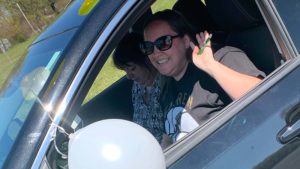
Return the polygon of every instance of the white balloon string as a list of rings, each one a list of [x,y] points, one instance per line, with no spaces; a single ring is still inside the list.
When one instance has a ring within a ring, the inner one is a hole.
[[[54,123],[54,121],[50,114],[50,111],[52,110],[49,110],[36,94],[32,89],[30,89],[37,100],[38,102],[42,107],[43,108],[50,119],[51,121],[51,126],[52,124],[55,128],[55,129],[51,137],[52,142],[53,141],[55,149],[57,152],[57,153],[61,155],[61,158],[66,159],[68,158],[67,154],[64,153],[60,151],[57,145],[56,140],[56,133],[57,131],[68,136],[68,139],[70,134],[66,132],[64,128]]]
[[[59,153],[63,159],[67,159],[68,157],[68,155],[60,151],[58,147],[57,148],[56,137],[56,132],[58,131],[63,134],[65,134],[69,137],[70,134],[65,131],[65,129],[58,125],[53,122],[50,124],[53,125],[55,128],[54,132],[53,132],[51,140],[54,142],[54,146],[58,154]]]
[[[54,146],[58,154],[59,153],[63,159],[67,159],[68,157],[68,155],[60,151],[58,147],[57,148],[56,139],[52,140],[54,141]]]

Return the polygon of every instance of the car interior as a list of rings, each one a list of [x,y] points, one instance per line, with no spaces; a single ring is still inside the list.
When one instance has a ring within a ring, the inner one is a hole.
[[[210,0],[206,2],[206,6],[199,0],[192,0],[188,1],[180,0],[174,4],[173,9],[182,13],[198,31],[210,30],[214,36],[213,37],[212,42],[216,42],[222,45],[227,45],[237,47],[243,50],[257,67],[268,75],[279,66],[284,60],[279,53],[266,24],[265,24],[259,11],[254,2],[235,1],[221,0]],[[109,118],[120,118],[128,120],[132,118],[131,91],[131,82],[124,77],[112,85],[88,102],[82,106],[78,114],[86,125],[99,120]],[[140,22],[150,15],[152,10],[148,10],[137,22],[132,28],[136,31],[140,31]],[[193,9],[200,12],[193,16],[186,11]],[[222,5],[218,5],[218,3],[226,3],[229,8],[223,8]],[[201,17],[206,16],[212,19],[197,19]],[[101,112],[95,113],[100,108],[101,106]],[[117,102],[113,99],[118,98]]]
[[[237,47],[243,50],[257,67],[259,69],[268,75],[283,63],[286,61],[280,54],[269,30],[261,14],[254,1],[234,0],[206,0],[205,4],[198,0],[178,0],[174,5],[172,9],[182,13],[193,26],[199,31],[207,30],[213,34],[212,42]],[[121,119],[132,120],[133,107],[131,101],[131,90],[132,82],[125,77],[123,77],[101,92],[80,107],[77,114],[80,118],[79,123],[81,124],[74,128],[79,128],[100,120],[112,118],[117,118]],[[63,151],[66,147],[65,142],[65,137],[57,139],[57,146],[52,146],[47,156],[48,164],[53,168],[64,168],[67,164],[67,160],[61,157],[57,150]],[[133,31],[141,31],[140,23],[151,14],[150,8],[137,22],[132,28]]]

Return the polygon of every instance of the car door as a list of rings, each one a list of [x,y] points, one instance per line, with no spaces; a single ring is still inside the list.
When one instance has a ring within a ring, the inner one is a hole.
[[[46,128],[39,140],[21,141],[12,154],[17,158],[12,158],[6,163],[7,168],[56,168],[58,163],[64,163],[60,166],[66,166],[66,161],[63,150],[66,145],[66,139],[64,131],[60,130],[62,128],[66,129],[67,133],[74,132],[72,125],[77,118],[77,114],[86,110],[93,112],[96,110],[111,109],[107,103],[111,103],[113,99],[106,99],[107,97],[120,98],[114,94],[120,94],[120,90],[127,89],[126,92],[128,94],[130,83],[123,79],[110,87],[93,100],[99,99],[103,106],[96,107],[90,102],[92,106],[82,104],[92,84],[95,80],[98,73],[105,63],[110,54],[121,38],[134,24],[150,6],[153,1],[149,0],[120,0],[116,1],[102,0],[88,16],[87,20],[80,27],[68,49],[64,54],[67,58],[59,72],[59,76],[60,80],[56,82],[52,89],[53,93],[48,97],[49,103],[53,103],[55,108],[51,115],[53,115],[54,119],[51,123],[44,123],[42,127]],[[284,64],[280,69],[271,74],[259,87],[242,99],[228,106],[221,114],[193,132],[182,140],[172,146],[165,152],[167,164],[169,168],[196,168],[202,165],[214,167],[219,167],[222,161],[228,161],[239,148],[248,145],[243,150],[243,154],[253,152],[258,155],[260,149],[265,148],[265,153],[262,155],[250,160],[246,167],[253,163],[257,165],[264,160],[257,159],[261,156],[268,157],[290,142],[283,144],[277,140],[280,131],[284,131],[284,127],[294,124],[297,120],[294,118],[284,118],[285,114],[295,114],[289,113],[291,108],[296,110],[297,101],[295,101],[298,96],[296,92],[289,92],[287,90],[278,90],[283,87],[286,88],[288,82],[295,81],[295,77],[299,74],[298,67],[299,63],[299,59],[294,59]],[[288,51],[289,45],[284,40],[278,41],[279,46],[282,51]],[[27,149],[21,147],[24,142],[28,145],[35,145],[34,151],[26,154]],[[258,141],[248,144],[253,137],[256,140],[262,140],[267,138],[268,142],[258,142],[263,144],[255,145]],[[282,52],[282,55],[292,58],[290,52]],[[265,136],[259,133],[269,130],[273,131]],[[124,105],[119,105],[111,108],[124,109]],[[296,84],[287,88],[297,90],[297,85]],[[272,141],[268,149],[262,146]],[[29,134],[32,130],[28,129],[23,135]],[[25,161],[26,165],[18,164],[19,161]],[[159,0],[158,3],[164,3],[164,0]],[[128,117],[125,112],[122,117]],[[40,119],[36,119],[30,122],[36,122]],[[273,126],[273,119],[277,123]],[[232,159],[232,163],[239,160]],[[123,99],[128,101],[128,96]],[[284,34],[278,34],[284,38]],[[221,162],[216,162],[220,158]],[[36,114],[40,113],[42,108]]]
[[[254,98],[242,99],[234,104],[248,104],[243,106],[231,105],[235,107],[230,111],[225,111],[216,118],[212,120],[192,134],[190,139],[186,139],[167,151],[167,160],[171,161],[169,165],[169,169],[190,168],[231,168],[235,169],[242,168],[298,168],[300,141],[298,138],[299,134],[299,125],[300,87],[292,81],[297,81],[300,74],[300,61],[298,57],[285,65],[278,73],[279,78],[269,79],[268,86],[260,95]],[[189,148],[190,144],[195,144],[184,155],[180,155],[180,150]],[[195,143],[197,139],[198,143]]]
[[[299,141],[300,90],[298,81],[300,73],[299,46],[299,31],[300,26],[298,17],[299,15],[299,1],[290,1],[288,2],[280,0],[256,1],[272,34],[277,44],[278,50],[288,61],[266,78],[261,85],[245,97],[230,105],[219,115],[192,133],[184,140],[182,140],[165,152],[168,168],[172,169],[187,168],[231,168],[235,169],[244,168],[258,168],[256,169],[269,168],[299,168],[299,155],[300,139]]]
[[[294,109],[297,103],[293,101],[289,108],[290,97],[299,97],[294,91],[282,99],[286,100],[285,107],[280,107],[282,93],[286,92],[285,90],[277,92],[280,87],[286,88],[288,82],[294,81],[298,73],[293,70],[298,70],[299,60],[293,59],[271,74],[265,81],[265,82],[252,92],[242,99],[225,108],[223,112],[215,118],[211,119],[207,124],[199,128],[186,137],[170,147],[165,153],[167,166],[170,168],[199,168],[203,167],[222,168],[223,162],[231,161],[231,165],[225,166],[225,168],[246,168],[250,166],[258,166],[262,162],[264,158],[269,157],[282,147],[285,147],[282,143],[277,141],[277,136],[279,132],[284,130],[287,125],[286,119],[282,117],[286,112],[281,109]],[[110,53],[120,39],[118,38],[124,34],[150,5],[151,1],[139,1],[139,4],[134,1],[127,1],[124,5],[126,8],[120,20],[114,22],[113,18],[110,23],[116,23],[111,27],[110,34],[103,33],[100,37],[106,37],[107,39],[98,54],[93,57],[88,64],[83,74],[79,73],[78,78],[79,87],[72,89],[70,95],[73,99],[68,101],[69,108],[63,110],[65,123],[60,124],[68,129],[68,123],[77,116],[75,112],[81,109],[81,103],[85,96],[94,79],[96,74],[102,66]],[[242,154],[250,153],[257,154],[262,153],[258,150],[265,150],[264,153],[248,161],[243,160],[241,154],[233,154],[245,145],[247,145]],[[54,162],[60,162],[55,160],[60,159],[59,154],[55,156],[51,156],[53,152],[56,153],[55,145],[51,145],[50,149],[48,147],[47,161]],[[253,143],[249,144],[252,140],[263,140],[267,138],[266,142],[258,142],[262,144],[257,145]],[[269,135],[264,136],[261,132],[271,130]],[[276,123],[276,130],[272,131],[274,118]],[[274,102],[273,98],[277,98],[276,107],[272,107]],[[276,86],[280,80],[287,82]],[[235,166],[235,161],[240,161],[241,163]],[[232,159],[236,156],[242,159]],[[271,147],[264,147],[265,143]],[[268,105],[271,109],[265,110]],[[98,45],[95,50],[100,50]],[[295,90],[299,89],[295,84]],[[272,91],[269,96],[268,91]],[[56,140],[60,143],[60,138]],[[228,153],[222,157],[223,153]],[[96,40],[103,41],[100,38]],[[283,49],[288,48],[283,46]],[[287,81],[284,77],[287,76]],[[216,160],[216,163],[211,162]]]

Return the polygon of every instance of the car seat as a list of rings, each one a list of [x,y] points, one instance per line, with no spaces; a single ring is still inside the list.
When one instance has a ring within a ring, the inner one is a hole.
[[[241,49],[247,54],[250,59],[257,67],[259,69],[267,74],[268,74],[278,67],[283,59],[279,53],[275,43],[266,25],[254,0],[207,0],[206,3],[208,11],[218,26],[229,33],[225,41],[225,45],[233,46],[237,47]]]
[[[194,28],[195,32],[202,32],[206,30],[213,33],[214,34],[213,39],[214,42],[220,43],[224,43],[225,38],[226,40],[227,33],[220,28],[214,21],[209,13],[207,8],[205,4],[200,0],[179,0],[173,5],[172,9],[182,14],[191,25]]]
[[[144,22],[149,19],[152,15],[153,13],[151,8],[149,8],[149,9],[145,11],[145,12],[135,23],[129,31],[130,32],[134,32],[138,33],[143,34],[143,32]]]
[[[172,8],[172,9],[177,11],[184,15],[187,20],[194,26],[197,31],[201,31],[201,32],[205,30],[211,30],[209,31],[217,30],[217,26],[212,19],[206,7],[201,1],[202,0],[178,0],[174,5]]]

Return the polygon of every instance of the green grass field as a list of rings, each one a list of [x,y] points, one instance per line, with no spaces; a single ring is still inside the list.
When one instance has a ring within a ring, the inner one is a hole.
[[[14,66],[24,55],[28,47],[34,40],[37,36],[36,34],[35,36],[33,36],[26,41],[22,43],[20,43],[16,45],[11,48],[5,53],[0,54],[0,71],[1,69],[0,76],[0,92],[8,76],[11,72],[13,70]]]
[[[0,91],[9,74],[10,74],[13,69],[13,68],[24,55],[25,54],[28,47],[34,40],[37,36],[37,34],[26,41],[22,43],[16,45],[8,50],[8,52],[4,54],[0,54],[0,67],[2,71],[0,73]],[[102,91],[108,86],[109,86],[116,81],[121,77],[125,75],[125,73],[124,72],[119,70],[114,67],[110,56],[109,58],[94,82],[94,83],[89,91],[88,95],[86,97],[84,102],[88,101],[90,99]],[[152,5],[152,11],[154,12],[162,10],[168,8],[170,9],[176,1],[177,0],[157,0],[159,1]]]

